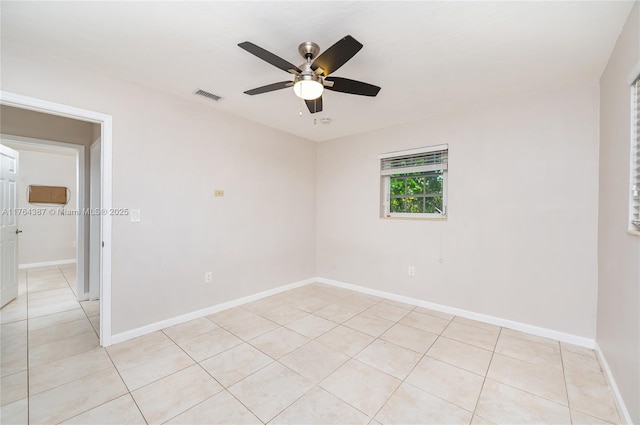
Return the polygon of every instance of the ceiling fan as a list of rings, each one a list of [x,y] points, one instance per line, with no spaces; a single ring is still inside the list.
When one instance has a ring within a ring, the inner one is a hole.
[[[270,52],[248,41],[237,44],[241,48],[276,67],[294,75],[294,81],[282,81],[243,92],[249,95],[260,94],[282,89],[292,87],[296,95],[304,100],[311,114],[322,111],[323,106],[322,95],[324,89],[351,94],[374,97],[380,92],[380,87],[362,82],[345,78],[328,76],[347,62],[364,46],[348,34],[319,55],[320,49],[315,42],[305,42],[299,45],[298,50],[306,62],[298,67]]]

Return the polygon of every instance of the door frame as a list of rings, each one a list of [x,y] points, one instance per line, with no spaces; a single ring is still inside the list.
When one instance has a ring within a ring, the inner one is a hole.
[[[88,266],[88,278],[86,295],[89,300],[100,299],[100,280],[101,260],[100,216],[90,215],[88,224],[89,240],[88,251],[88,260],[86,263]],[[89,161],[89,199],[86,200],[86,204],[92,211],[101,207],[100,192],[101,188],[100,173],[101,141],[98,137],[89,147],[89,151],[88,155]]]
[[[112,116],[110,115],[93,111],[4,91],[0,91],[0,104],[13,107],[95,123],[101,125],[101,193],[102,209],[109,212],[112,208]],[[112,337],[112,300],[111,296],[112,256],[112,217],[108,213],[101,215],[101,230],[103,243],[100,297],[100,345],[104,347],[111,345]]]
[[[85,207],[85,178],[86,174],[85,161],[85,146],[63,142],[12,135],[1,133],[0,137],[3,141],[9,142],[11,146],[17,147],[46,146],[53,148],[62,148],[65,150],[72,150],[76,151],[76,186],[77,190],[76,197],[76,209],[81,212]],[[84,301],[89,299],[88,294],[85,290],[85,261],[87,257],[85,255],[85,232],[88,230],[83,215],[79,213],[76,217],[76,261],[77,281],[76,283],[77,297],[79,301]]]

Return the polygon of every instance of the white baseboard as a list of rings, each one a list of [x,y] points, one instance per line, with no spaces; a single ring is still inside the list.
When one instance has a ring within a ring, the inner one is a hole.
[[[596,340],[595,347],[595,351],[600,362],[604,370],[605,374],[614,393],[614,397],[619,413],[626,424],[633,425],[632,419],[620,392],[607,361],[599,345]]]
[[[44,262],[19,264],[18,268],[20,269],[24,269],[40,267],[51,266],[70,264],[72,264],[76,263],[76,259],[69,259],[67,260],[61,260]]]
[[[330,285],[380,297],[426,308],[511,329],[584,347],[594,349],[595,340],[549,329],[479,313],[438,304],[414,298],[369,288],[353,284],[325,278],[316,277],[285,285],[245,297],[184,314],[113,335],[111,339],[112,344],[124,341],[179,324],[251,302],[292,289],[316,282]]]
[[[528,324],[470,311],[438,304],[418,299],[364,287],[349,283],[319,277],[315,279],[317,282],[352,290],[363,293],[397,301],[467,318],[515,330],[588,348],[593,349],[595,345],[595,341],[591,339]]]
[[[253,294],[245,297],[184,314],[120,333],[111,336],[111,344],[117,343],[148,334],[156,331],[215,313],[251,302],[292,289],[316,282],[316,279],[311,278]]]

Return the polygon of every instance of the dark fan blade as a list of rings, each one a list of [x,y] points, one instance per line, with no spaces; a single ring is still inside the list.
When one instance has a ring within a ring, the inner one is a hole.
[[[358,95],[375,97],[381,89],[380,87],[359,81],[337,77],[328,77],[324,80],[334,82],[333,86],[325,86],[325,89],[329,90]]]
[[[311,114],[312,113],[321,112],[323,108],[322,96],[319,97],[319,98],[311,100],[305,100],[307,106]]]
[[[363,46],[363,45],[349,35],[348,35],[343,38],[327,49],[319,56],[314,61],[311,66],[314,71],[319,67],[323,69],[322,75],[326,76],[334,72],[338,69],[354,56]]]
[[[293,86],[293,82],[289,81],[283,81],[281,82],[275,83],[264,86],[250,90],[244,92],[245,94],[252,95],[260,94],[277,90],[282,89]]]
[[[298,67],[292,64],[270,52],[250,42],[246,41],[237,45],[252,54],[276,67],[293,74],[298,74],[302,72]]]

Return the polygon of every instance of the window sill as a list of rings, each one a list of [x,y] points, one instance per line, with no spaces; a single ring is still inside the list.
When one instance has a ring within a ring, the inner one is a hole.
[[[379,219],[386,220],[399,220],[420,221],[447,221],[449,217],[389,217],[383,216]],[[640,235],[640,232],[637,234]]]

